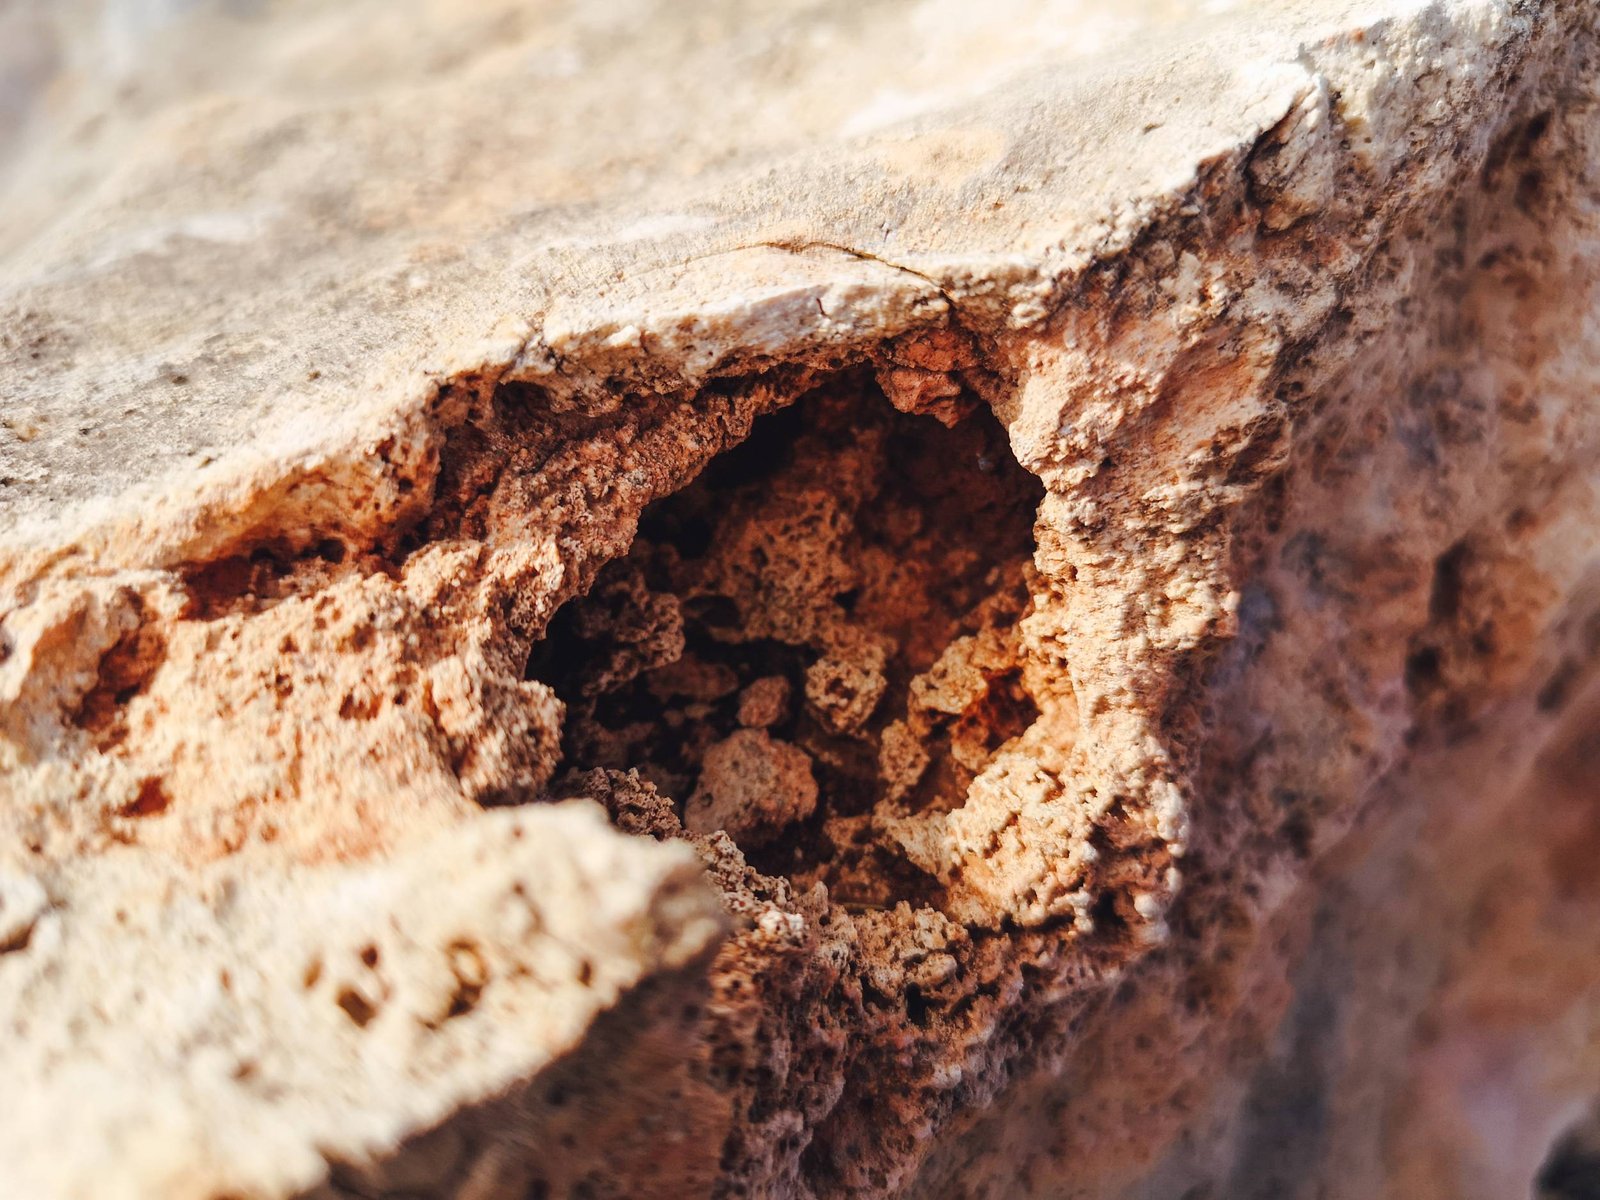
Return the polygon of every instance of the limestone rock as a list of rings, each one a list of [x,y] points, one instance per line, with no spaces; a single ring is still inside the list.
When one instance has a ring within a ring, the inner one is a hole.
[[[1185,5],[1156,0],[653,2],[23,0],[0,18],[0,1077],[0,1196],[67,1197],[947,1196],[1493,1198],[1566,1188],[1589,1154],[1600,1064],[1600,895],[1593,886],[1600,717],[1600,10],[1579,0],[1303,0]]]

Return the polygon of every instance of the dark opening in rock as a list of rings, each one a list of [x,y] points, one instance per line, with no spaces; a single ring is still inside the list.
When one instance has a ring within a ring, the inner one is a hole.
[[[1536,1178],[1533,1194],[1534,1200],[1600,1200],[1600,1113],[1590,1113],[1579,1124],[1565,1132],[1554,1144]]]
[[[760,420],[744,444],[714,460],[693,484],[647,509],[631,552],[603,569],[589,593],[558,613],[529,664],[529,676],[551,683],[568,707],[563,750],[568,769],[635,768],[669,798],[692,833],[726,829],[759,869],[807,882],[825,878],[839,901],[869,904],[933,897],[934,883],[883,845],[884,816],[958,806],[975,774],[1038,714],[1020,679],[1015,627],[1028,606],[1033,521],[1042,487],[1016,464],[998,422],[981,411],[947,428],[931,418],[896,412],[868,380],[857,377],[835,382]]]

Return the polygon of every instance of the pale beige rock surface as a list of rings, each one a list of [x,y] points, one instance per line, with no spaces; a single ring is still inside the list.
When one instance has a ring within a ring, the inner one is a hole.
[[[1547,1151],[1600,1095],[1600,904],[1581,864],[1599,844],[1592,684],[1600,648],[1600,208],[1596,8],[1576,0],[1371,0],[1336,4],[856,3],[72,3],[0,9],[0,381],[0,1074],[19,1103],[0,1122],[0,1195],[93,1197],[767,1195],[1503,1197],[1528,1191]]]

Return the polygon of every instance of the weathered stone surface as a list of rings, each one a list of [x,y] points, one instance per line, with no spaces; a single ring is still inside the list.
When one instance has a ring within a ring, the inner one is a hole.
[[[79,0],[0,13],[11,73],[0,206],[0,1071],[21,1103],[0,1125],[0,1194],[49,1197],[785,1195],[1501,1197],[1528,1192],[1550,1146],[1593,1107],[1600,999],[1593,684],[1600,647],[1600,204],[1595,7],[1557,0],[1098,6],[1063,1],[588,5],[383,2],[154,6]]]

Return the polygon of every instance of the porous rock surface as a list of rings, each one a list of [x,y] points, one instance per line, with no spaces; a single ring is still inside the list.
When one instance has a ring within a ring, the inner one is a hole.
[[[1566,1186],[1600,1085],[1595,662],[1600,653],[1599,13],[1581,0],[1480,0],[1106,5],[1068,0],[430,5],[422,0],[169,5],[41,1],[0,10],[7,75],[0,155],[0,1078],[0,1195],[91,1198],[683,1196],[1504,1197]]]

